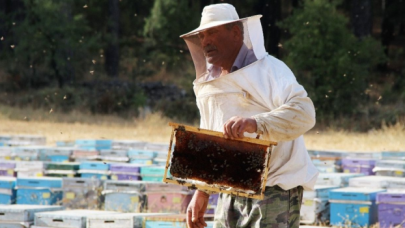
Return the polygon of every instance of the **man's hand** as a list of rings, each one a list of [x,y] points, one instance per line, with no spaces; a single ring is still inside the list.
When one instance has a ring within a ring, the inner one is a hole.
[[[257,130],[257,124],[255,119],[253,118],[244,118],[237,116],[235,116],[231,118],[224,124],[224,137],[233,139],[236,138],[240,138],[244,137],[243,133],[246,132],[251,133],[255,133]]]
[[[204,220],[204,215],[207,208],[208,204],[209,195],[207,193],[197,190],[194,194],[192,199],[189,204],[187,210],[187,227],[190,228],[202,228],[208,225],[206,223]]]

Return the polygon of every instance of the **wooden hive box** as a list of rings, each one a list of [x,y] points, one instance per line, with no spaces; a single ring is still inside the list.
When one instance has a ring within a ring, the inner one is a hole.
[[[172,131],[163,182],[183,185],[193,189],[205,190],[224,193],[258,199],[263,199],[263,194],[267,179],[270,155],[272,146],[278,145],[274,142],[250,138],[235,139],[233,140],[224,138],[222,133],[174,123],[168,123],[172,127]]]

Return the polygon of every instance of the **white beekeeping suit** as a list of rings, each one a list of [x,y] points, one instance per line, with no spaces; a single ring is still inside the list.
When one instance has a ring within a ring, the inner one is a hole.
[[[193,84],[201,117],[200,128],[223,132],[224,123],[232,117],[237,116],[246,118],[252,117],[257,121],[258,133],[262,134],[261,139],[269,140],[278,142],[278,146],[274,147],[272,151],[267,186],[277,185],[286,190],[302,185],[306,189],[312,189],[315,183],[318,172],[311,161],[304,144],[303,134],[315,125],[315,113],[312,101],[308,98],[305,90],[297,81],[290,69],[282,62],[265,52],[262,28],[260,21],[260,15],[239,19],[238,15],[232,15],[233,20],[222,20],[213,17],[221,17],[221,14],[204,13],[209,16],[203,17],[199,28],[181,36],[186,42],[191,53],[196,71],[196,78]],[[197,32],[216,26],[239,21],[243,24],[244,45],[254,57],[256,61],[229,74],[218,77],[212,75],[213,67],[207,62]],[[256,134],[244,134],[248,137],[256,137]],[[211,10],[207,6],[204,10]]]

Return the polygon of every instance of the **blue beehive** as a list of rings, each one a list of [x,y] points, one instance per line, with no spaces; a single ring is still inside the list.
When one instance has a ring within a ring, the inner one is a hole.
[[[17,195],[16,200],[17,204],[45,205],[55,205],[58,201],[62,199],[62,179],[60,178],[43,177],[39,178],[31,177],[25,178],[17,178],[16,187],[17,191]]]
[[[377,193],[386,191],[384,189],[368,188],[356,188],[348,187],[330,191],[329,195],[330,209],[330,223],[335,226],[346,227],[346,226],[357,227],[366,227],[374,224],[378,222],[377,218],[378,210],[376,203],[376,197]]]
[[[75,149],[76,148],[71,148],[65,147],[67,148],[46,148],[42,150],[41,151],[39,156],[40,160],[44,161],[59,162],[67,162],[69,161],[72,154]]]
[[[107,149],[111,149],[112,144],[112,140],[104,140],[86,139],[75,140],[75,145],[79,147],[81,149],[93,149],[98,150]]]
[[[124,212],[142,212],[144,208],[145,202],[145,197],[143,194],[145,187],[144,183],[141,181],[106,181],[104,185],[105,204],[104,206],[105,210],[117,211]]]
[[[165,167],[163,166],[144,166],[142,167],[141,168],[141,176],[143,181],[153,181],[162,182],[165,170]],[[170,176],[169,172],[168,171],[167,175]]]
[[[382,153],[381,151],[382,159],[386,160],[384,159],[391,160],[405,160],[405,151],[400,151],[402,152],[398,151],[396,152],[394,151],[383,151]]]
[[[0,177],[0,204],[11,204],[15,203],[15,186],[16,178],[12,177]]]
[[[102,162],[93,162],[87,161],[89,162],[81,162],[80,164],[80,168],[79,173],[81,173],[81,177],[84,178],[93,178],[100,179],[104,180],[109,179],[109,175],[110,173],[109,168],[110,170],[110,166],[108,163]]]
[[[136,149],[132,149],[128,151],[128,156],[130,160],[130,163],[139,164],[153,164],[153,159],[157,156],[157,152],[152,150],[144,150]]]
[[[57,141],[56,144],[57,147],[74,147],[75,145],[75,141]]]
[[[14,160],[23,161],[35,161],[39,159],[39,154],[40,156],[41,151],[45,149],[45,147],[39,146],[27,146],[23,147],[17,147],[13,148],[14,158]]]

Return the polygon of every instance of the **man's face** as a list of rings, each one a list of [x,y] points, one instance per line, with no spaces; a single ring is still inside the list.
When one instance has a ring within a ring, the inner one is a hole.
[[[235,39],[234,32],[225,28],[225,26],[216,26],[218,27],[211,28],[203,31],[198,34],[202,46],[204,51],[204,54],[208,62],[216,66],[223,66],[223,63],[230,60],[228,60],[233,52],[235,47]]]

